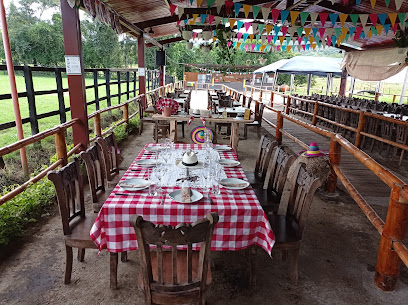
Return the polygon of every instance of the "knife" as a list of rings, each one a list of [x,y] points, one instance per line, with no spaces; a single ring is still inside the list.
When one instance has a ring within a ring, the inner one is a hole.
[[[215,204],[214,203],[211,197],[210,196],[209,194],[208,197],[209,200],[210,204],[211,205]]]

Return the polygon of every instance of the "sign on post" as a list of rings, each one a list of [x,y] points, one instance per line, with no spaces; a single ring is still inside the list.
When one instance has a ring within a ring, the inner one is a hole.
[[[68,55],[69,56],[65,56],[66,70],[67,75],[81,75],[81,69],[80,56]]]

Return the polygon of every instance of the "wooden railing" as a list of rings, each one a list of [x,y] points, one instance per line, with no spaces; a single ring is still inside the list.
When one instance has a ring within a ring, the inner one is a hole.
[[[40,141],[50,136],[54,136],[57,158],[58,160],[35,176],[6,194],[0,197],[0,206],[6,202],[22,192],[28,187],[46,176],[48,172],[60,166],[66,165],[70,156],[86,148],[79,144],[75,146],[69,151],[67,151],[66,136],[66,130],[76,124],[81,124],[79,119],[72,119],[72,120],[48,130],[39,133],[4,147],[0,148],[0,157],[4,156],[29,145]],[[124,123],[128,124],[129,119],[130,119],[139,113],[139,110],[130,115],[128,111],[130,102],[131,103],[142,97],[144,95],[140,95],[120,104],[99,110],[89,115],[88,119],[94,119],[95,132],[96,136],[90,141],[94,141],[98,136],[102,136],[109,132],[114,128]],[[112,126],[103,132],[101,127],[100,116],[103,113],[114,109],[123,108],[123,119]],[[183,82],[179,82],[166,85],[147,92],[145,95],[158,91],[159,95],[163,95],[174,90],[176,88],[183,88]]]
[[[329,156],[331,168],[331,173],[325,187],[327,192],[335,192],[337,184],[337,179],[339,179],[355,202],[356,202],[381,236],[380,245],[378,255],[375,279],[375,284],[381,289],[385,291],[394,291],[398,280],[400,266],[402,261],[408,268],[408,250],[406,245],[408,230],[408,185],[368,155],[339,134],[324,129],[295,118],[289,114],[290,106],[290,100],[283,111],[282,111],[265,104],[265,108],[276,113],[276,124],[263,117],[264,122],[274,128],[276,132],[275,137],[277,142],[281,145],[283,136],[284,135],[302,147],[307,149],[308,145],[284,129],[284,119],[310,130],[330,139],[330,147]],[[340,168],[341,152],[341,146],[345,149],[359,161],[363,164],[383,181],[391,190],[386,221],[382,220],[371,206],[367,202],[348,179]],[[239,92],[224,85],[223,90],[233,96]],[[311,121],[316,123],[318,106],[315,106],[313,113],[307,113],[315,117]],[[362,132],[362,124],[359,123],[359,130],[361,135],[365,135],[376,139],[379,138]],[[247,86],[251,91],[246,91],[246,96],[253,95],[253,87]],[[382,119],[397,121],[397,120],[382,117],[377,115],[369,114]],[[408,124],[408,123],[399,121],[394,123]],[[317,101],[307,101],[318,105]],[[289,99],[295,98],[289,95]],[[273,102],[273,96],[269,101]],[[359,114],[364,116],[360,110]],[[338,106],[327,104],[336,107]]]

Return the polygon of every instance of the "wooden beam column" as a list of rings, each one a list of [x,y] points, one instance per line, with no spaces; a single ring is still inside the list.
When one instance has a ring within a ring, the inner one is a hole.
[[[339,95],[341,96],[345,96],[347,84],[347,74],[348,74],[346,69],[343,69],[341,75],[340,87],[339,91]]]
[[[78,8],[71,8],[66,0],[60,0],[61,8],[63,31],[65,55],[66,56],[72,56],[73,61],[79,59],[79,63],[80,67],[73,68],[73,73],[71,74],[67,71],[68,84],[71,112],[71,119],[78,118],[80,119],[80,124],[73,125],[73,135],[74,145],[81,143],[83,148],[87,147],[89,143],[89,135],[86,100],[86,91],[84,77],[83,58],[81,36],[79,14]],[[66,57],[66,62],[68,65],[68,58]],[[79,73],[75,73],[79,69]]]
[[[139,94],[145,94],[146,92],[146,83],[145,56],[145,41],[143,36],[139,36],[141,37],[138,37],[138,61],[139,81]],[[147,99],[144,95],[142,98],[142,103],[146,108],[146,103]]]

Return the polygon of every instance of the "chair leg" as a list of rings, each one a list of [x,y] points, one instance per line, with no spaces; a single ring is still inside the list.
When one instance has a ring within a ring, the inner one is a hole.
[[[295,285],[299,284],[298,283],[298,260],[300,248],[293,250],[292,252],[290,264],[289,276],[292,284]]]
[[[399,163],[400,166],[401,164],[402,163],[405,151],[405,150],[402,149],[401,152]]]
[[[250,270],[250,284],[252,287],[256,286],[256,266],[257,250],[256,246],[252,246],[249,248],[249,252]]]
[[[247,137],[247,128],[248,128],[246,124],[244,124],[244,138],[246,141]]]
[[[123,251],[125,252],[121,252],[121,261],[123,262],[127,262],[127,251]]]
[[[141,135],[143,130],[143,122],[141,119],[139,122],[139,135]]]
[[[69,284],[71,280],[72,269],[73,261],[73,251],[72,247],[66,245],[66,266],[65,275],[65,279],[64,283],[67,284]]]
[[[84,260],[85,252],[85,248],[78,248],[78,256],[77,258],[79,262],[83,262]]]
[[[182,137],[185,138],[185,129],[184,125],[185,125],[183,122],[182,127]]]
[[[117,289],[117,276],[118,258],[118,253],[115,253],[111,252],[110,255],[110,288],[113,289]]]
[[[257,126],[257,132],[258,140],[261,136],[261,126]]]

